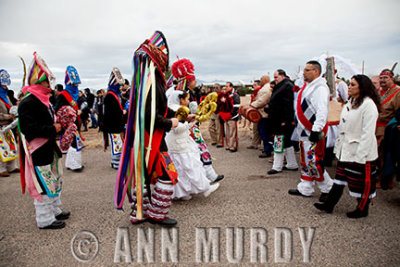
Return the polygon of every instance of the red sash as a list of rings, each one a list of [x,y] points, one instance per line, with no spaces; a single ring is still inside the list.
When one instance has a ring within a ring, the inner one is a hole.
[[[162,167],[164,167],[170,177],[172,181],[175,185],[177,177],[176,177],[170,173],[168,168],[169,164],[166,165],[165,156],[161,153],[159,149],[163,138],[164,130],[157,128],[153,134],[152,142],[150,146],[151,151],[150,154],[147,172],[150,176],[154,170],[156,172],[158,177],[162,176],[163,172]],[[144,148],[147,150],[149,145],[149,135],[145,130],[145,145],[148,145]],[[166,118],[168,111],[168,106],[163,117]],[[157,177],[152,176],[152,183]]]
[[[313,126],[311,122],[306,118],[303,111],[301,107],[301,100],[302,94],[306,86],[306,82],[303,87],[300,91],[298,96],[297,103],[296,112],[297,110],[297,116],[300,121],[306,128],[308,130],[311,132]],[[316,147],[315,152],[316,160],[318,161],[322,160],[324,156],[325,144],[325,139],[328,128],[328,124],[327,122],[322,131],[324,135],[322,139],[318,141]]]
[[[5,105],[8,111],[10,110],[11,106],[5,102],[1,97],[0,99]]]
[[[386,98],[385,99],[382,103],[381,101],[381,105],[384,105],[385,104],[395,96],[400,90],[400,88],[396,88],[398,89],[394,91],[391,95]],[[390,90],[396,86],[395,84],[393,87],[388,90]]]
[[[300,91],[297,100],[297,106],[296,108],[297,116],[300,121],[305,127],[305,128],[311,132],[312,130],[313,125],[306,117],[301,107],[301,102],[302,94],[307,84],[306,82]],[[327,122],[322,131],[325,135],[327,131],[327,124],[328,126]]]
[[[381,106],[382,106],[392,99],[399,91],[400,93],[400,88],[397,88],[391,95],[387,97],[381,102]],[[379,121],[378,119],[377,124],[377,126],[380,127],[386,127],[388,123],[387,122]],[[396,87],[396,85],[394,85],[388,90],[390,90]]]
[[[70,94],[67,92],[69,91],[63,90],[60,94],[64,96],[67,101],[74,110],[78,112],[79,108],[77,104],[72,98]],[[77,116],[78,124],[79,125],[81,124],[81,120],[80,115],[76,114],[79,116]]]

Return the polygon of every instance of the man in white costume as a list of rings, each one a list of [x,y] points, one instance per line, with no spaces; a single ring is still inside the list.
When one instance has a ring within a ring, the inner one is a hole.
[[[314,192],[315,181],[322,193],[320,198],[321,202],[325,199],[332,186],[333,182],[329,175],[324,168],[323,163],[325,144],[325,138],[327,130],[327,124],[329,105],[329,89],[324,78],[320,77],[321,73],[321,66],[318,61],[308,61],[303,72],[304,80],[307,84],[299,93],[297,101],[296,119],[298,123],[296,129],[300,140],[302,168],[301,169],[301,180],[296,189],[290,189],[288,194],[307,197],[311,197]]]

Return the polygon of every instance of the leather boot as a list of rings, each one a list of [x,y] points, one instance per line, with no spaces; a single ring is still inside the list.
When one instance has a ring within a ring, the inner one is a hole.
[[[334,183],[328,195],[326,202],[322,203],[314,203],[314,206],[318,209],[322,211],[324,211],[328,213],[332,213],[335,206],[337,204],[341,197],[343,193],[344,187],[344,185],[339,185]]]
[[[356,218],[367,217],[368,215],[369,206],[370,200],[368,199],[365,205],[365,206],[361,211],[360,204],[357,205],[357,207],[354,211],[350,212],[347,213],[347,217],[350,218]],[[358,202],[359,203],[361,202],[361,198],[357,198]]]

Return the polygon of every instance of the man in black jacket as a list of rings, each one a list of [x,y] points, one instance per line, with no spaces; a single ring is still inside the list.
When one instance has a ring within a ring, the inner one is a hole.
[[[280,172],[284,169],[296,171],[298,167],[294,153],[294,149],[291,141],[291,137],[294,127],[294,100],[293,85],[287,76],[284,70],[278,69],[274,74],[274,79],[276,83],[268,106],[269,122],[270,132],[275,135],[274,142],[274,162],[272,168],[267,174],[275,174]],[[287,160],[287,164],[284,168],[283,163],[285,155]]]
[[[96,119],[93,107],[94,107],[94,102],[95,98],[94,94],[92,94],[89,88],[87,88],[83,91],[85,91],[86,100],[88,104],[90,116],[91,122],[91,126],[88,128],[97,128],[98,124],[97,119]]]

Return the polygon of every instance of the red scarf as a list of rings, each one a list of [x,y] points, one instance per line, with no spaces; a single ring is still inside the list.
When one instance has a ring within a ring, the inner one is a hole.
[[[262,87],[261,86],[255,89],[253,94],[251,96],[251,104],[254,100],[255,101],[256,98],[259,91]]]

